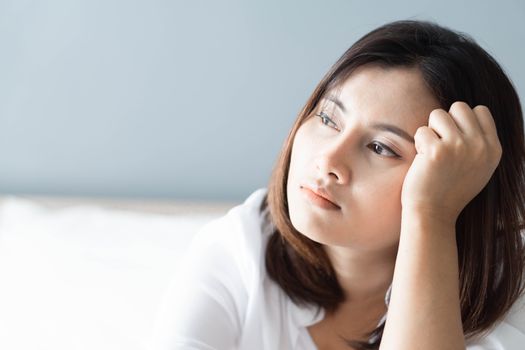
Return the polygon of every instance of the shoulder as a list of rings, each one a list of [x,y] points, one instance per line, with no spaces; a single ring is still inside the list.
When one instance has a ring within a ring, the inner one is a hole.
[[[504,321],[522,333],[524,342],[525,340],[525,293],[513,306]]]
[[[213,220],[203,226],[197,233],[191,242],[190,249],[195,249],[206,248],[211,246],[219,248],[220,247],[228,249],[233,248],[238,248],[239,243],[245,244],[251,242],[258,241],[264,230],[263,216],[260,212],[260,206],[266,195],[267,190],[264,187],[253,192],[243,203],[232,208],[223,216]]]
[[[225,215],[206,224],[195,236],[179,265],[174,279],[166,291],[157,313],[152,343],[159,349],[188,348],[231,348],[241,334],[246,321],[247,306],[254,297],[250,294],[259,280],[258,266],[262,233],[259,208],[266,191],[262,189],[254,192],[240,205],[233,208]]]
[[[190,264],[193,272],[200,267],[206,270],[215,269],[227,270],[231,273],[239,272],[244,283],[255,283],[253,279],[259,275],[260,265],[264,256],[265,243],[268,233],[268,223],[264,221],[264,216],[260,211],[261,204],[266,196],[267,188],[260,188],[255,191],[241,204],[229,210],[227,214],[210,222],[202,227],[191,242],[187,255],[186,263]]]
[[[514,350],[523,349],[523,345],[525,342],[525,294],[515,303],[505,318],[494,327],[487,335],[480,339],[474,340],[469,343],[467,347],[468,350],[501,349],[508,350]]]

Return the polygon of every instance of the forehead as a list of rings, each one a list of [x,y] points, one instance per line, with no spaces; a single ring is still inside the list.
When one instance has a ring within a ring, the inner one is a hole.
[[[414,133],[420,125],[427,125],[430,112],[436,108],[440,108],[439,103],[425,84],[423,77],[418,68],[402,68],[383,67],[375,65],[367,65],[356,68],[343,83],[327,92],[322,102],[327,104],[327,97],[337,98],[346,108],[346,114],[351,118],[358,116],[361,122],[388,122],[404,127],[407,131]]]

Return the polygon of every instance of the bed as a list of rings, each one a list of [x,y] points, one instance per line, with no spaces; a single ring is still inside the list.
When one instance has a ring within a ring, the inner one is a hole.
[[[149,200],[45,197],[35,196],[2,196],[0,203],[0,349],[65,349],[147,349],[157,308],[167,287],[172,280],[177,263],[195,233],[207,222],[223,215],[231,208],[240,203],[230,202],[217,203]]]

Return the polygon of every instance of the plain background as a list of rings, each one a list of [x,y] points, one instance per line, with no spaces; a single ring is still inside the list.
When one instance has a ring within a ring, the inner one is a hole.
[[[364,34],[386,22],[402,19],[429,20],[458,31],[468,33],[499,62],[513,82],[522,100],[525,95],[525,2],[521,0],[471,1],[356,1],[352,0],[304,1],[248,1],[72,0],[54,1],[0,0],[0,194],[45,194],[49,195],[231,200],[242,200],[257,188],[266,186],[278,153],[297,114],[322,76],[347,48]]]

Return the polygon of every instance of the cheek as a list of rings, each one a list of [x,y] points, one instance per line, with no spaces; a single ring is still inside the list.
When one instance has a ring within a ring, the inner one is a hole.
[[[396,217],[401,215],[401,196],[402,186],[406,172],[398,172],[384,173],[377,176],[369,176],[363,184],[357,187],[358,191],[355,195],[363,201],[359,205],[362,211],[366,211],[370,216],[375,216],[380,220],[380,216],[390,221]]]
[[[304,159],[306,155],[310,154],[309,145],[311,143],[305,142],[307,138],[305,138],[301,127],[297,132],[293,141],[291,154],[290,159],[290,163],[288,177],[288,181],[292,180],[298,176],[297,172],[306,170],[305,166],[308,162]]]
[[[312,222],[308,216],[308,209],[303,202],[299,188],[300,182],[307,180],[307,176],[312,169],[309,168],[312,164],[309,158],[312,151],[312,142],[308,142],[311,138],[308,137],[303,126],[297,132],[294,139],[291,152],[287,183],[287,191],[288,213],[293,226],[300,232],[304,232],[306,228],[313,231],[316,221]]]
[[[398,243],[401,224],[401,209],[402,211],[400,188],[401,190],[401,181],[395,180],[385,181],[384,177],[360,187],[360,194],[356,193],[357,203],[355,210],[358,214],[348,220],[353,223],[355,217],[357,222],[360,226],[356,227],[363,233],[360,237],[363,245],[373,246],[377,248],[386,249]]]
[[[391,197],[394,195],[400,196],[404,180],[408,171],[409,165],[401,164],[391,164],[387,165],[369,166],[365,169],[355,174],[355,185],[363,195],[367,193],[371,195],[375,198],[386,197]]]

